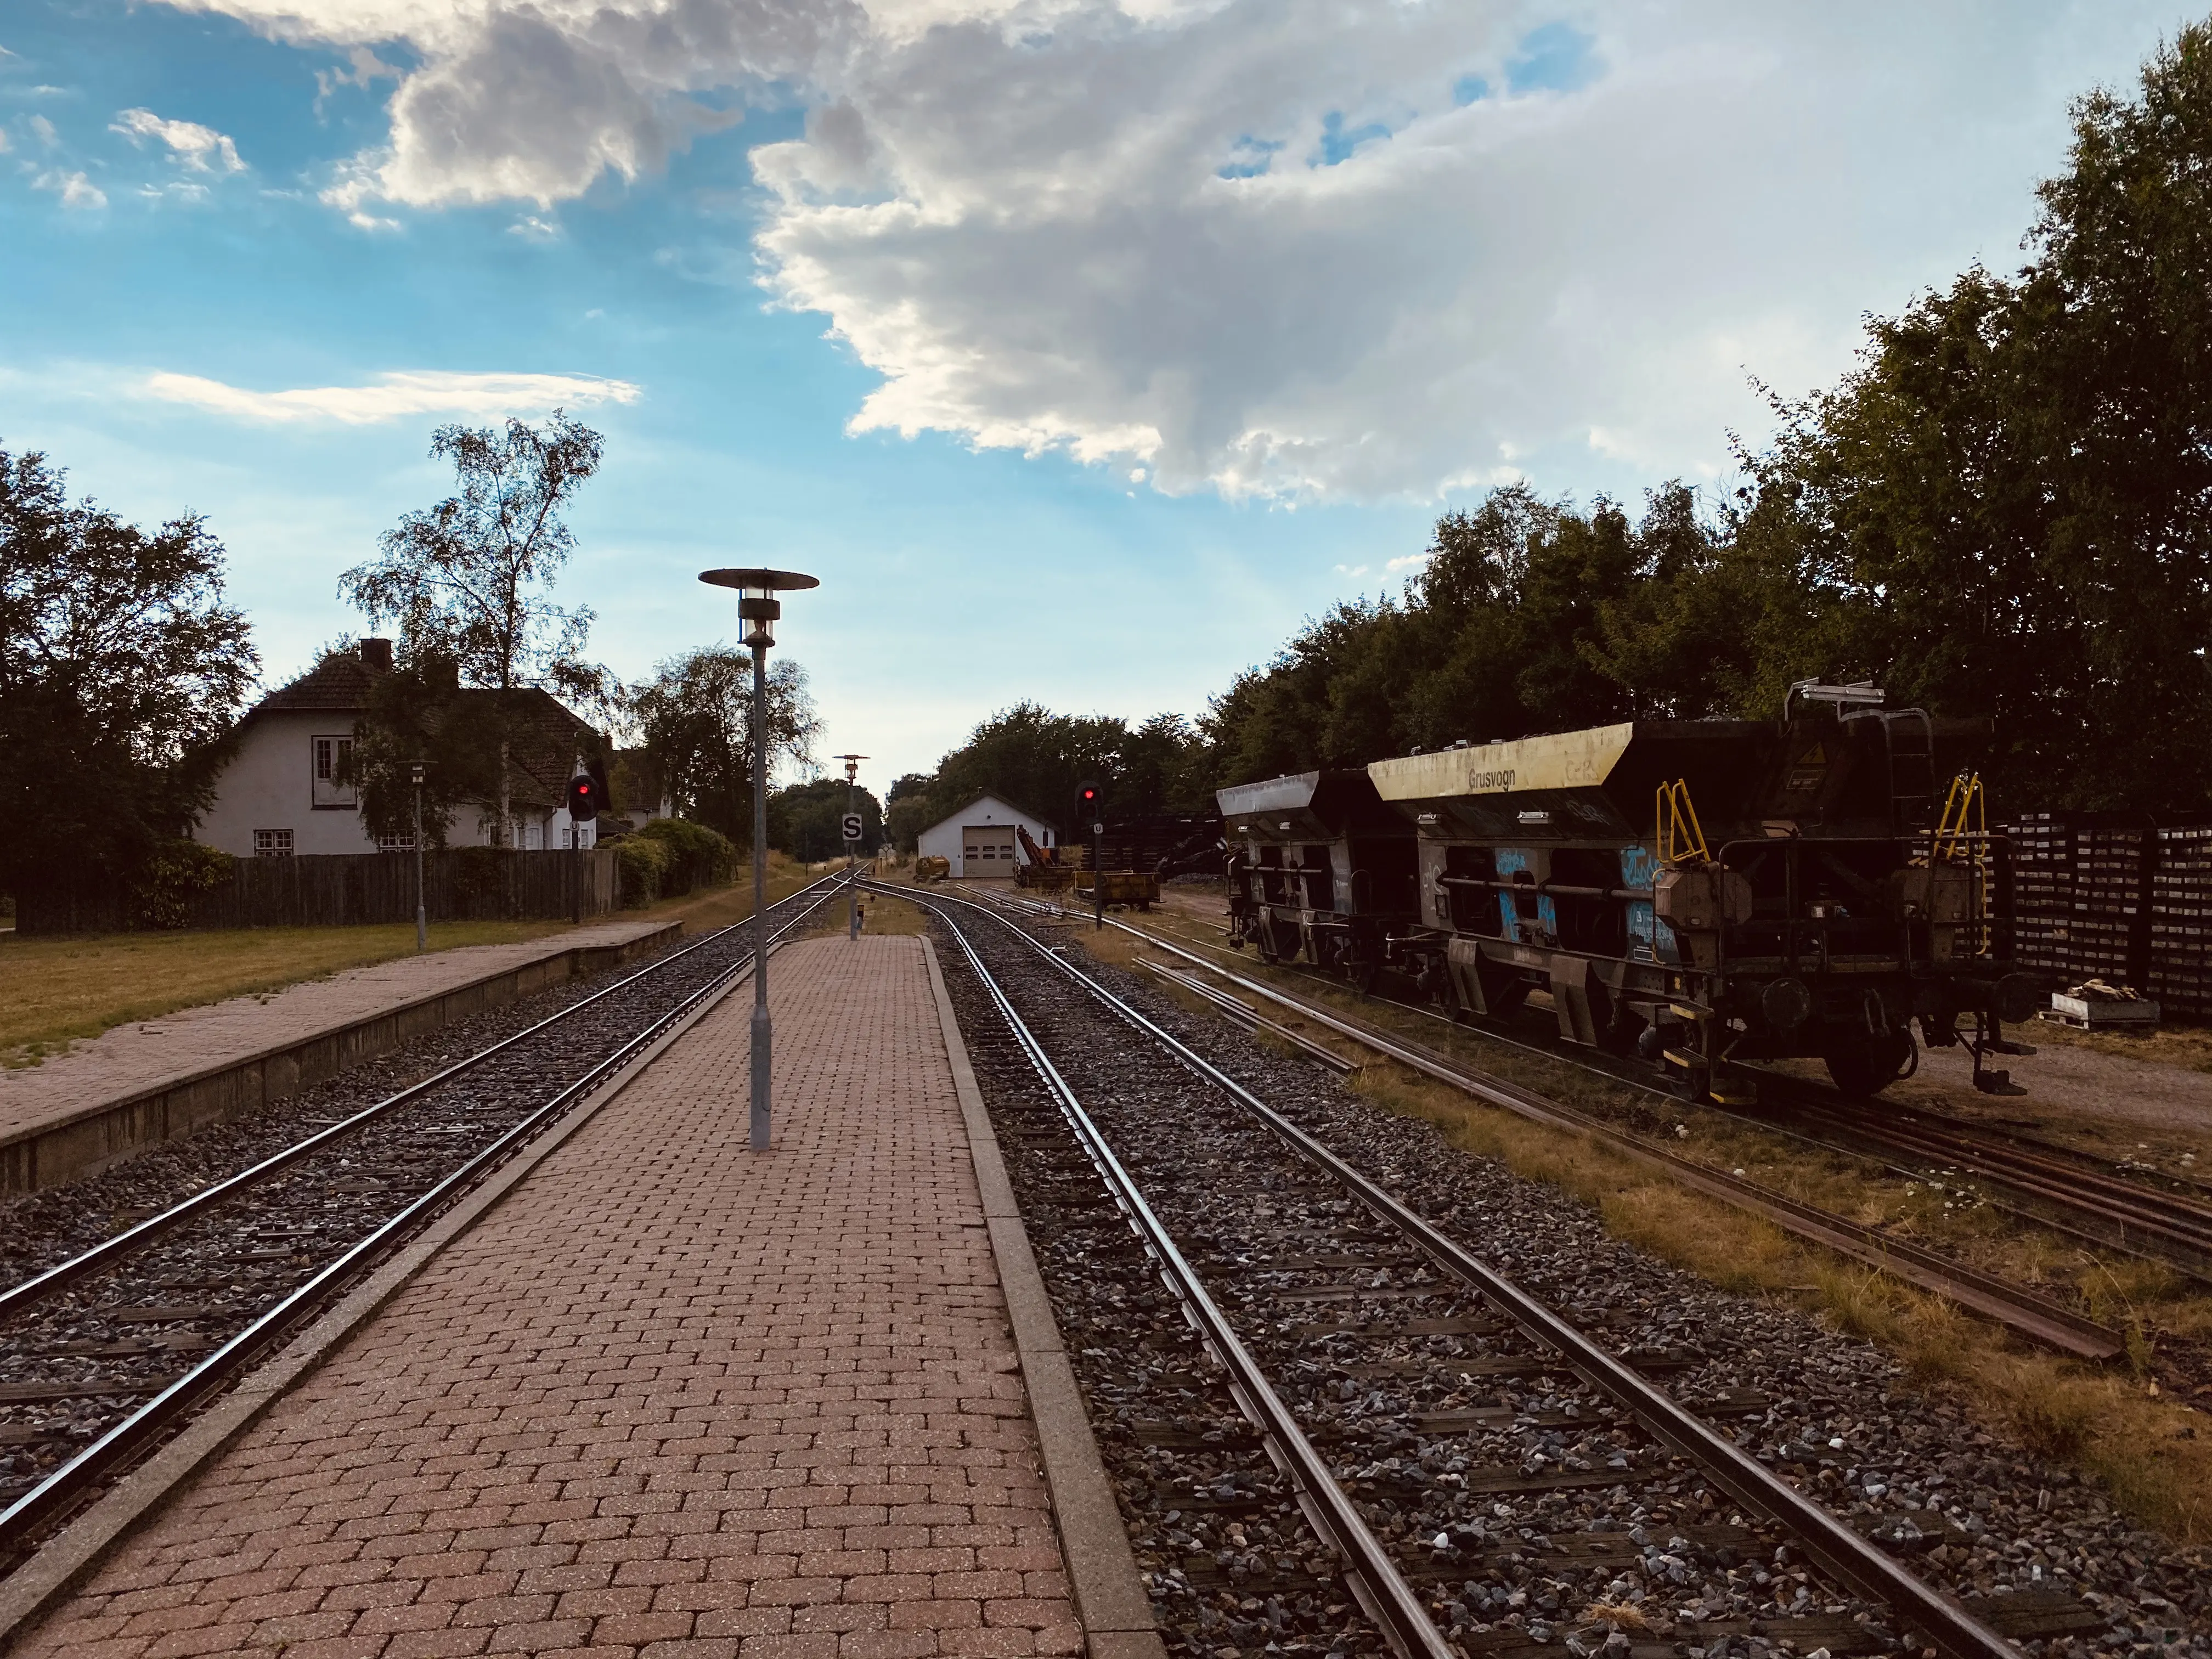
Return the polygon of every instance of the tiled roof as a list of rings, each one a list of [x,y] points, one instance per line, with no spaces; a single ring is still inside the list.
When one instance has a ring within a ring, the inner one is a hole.
[[[257,714],[289,710],[365,710],[368,705],[376,671],[370,668],[353,652],[330,654],[307,674],[265,696],[251,713]]]
[[[592,726],[540,688],[520,690],[509,746],[511,797],[515,805],[550,808],[562,805],[577,759],[597,747]],[[361,714],[368,709],[373,684],[382,671],[370,667],[352,652],[329,655],[308,673],[265,696],[246,717],[250,720],[266,713],[289,711],[327,711]],[[455,693],[445,716],[467,718],[497,695],[489,690],[468,689]]]
[[[509,738],[510,791],[514,802],[550,808],[564,804],[568,783],[578,759],[595,745],[593,728],[541,688],[520,691]],[[465,690],[457,693],[446,718],[467,717],[472,706],[481,708],[497,694],[488,690]]]

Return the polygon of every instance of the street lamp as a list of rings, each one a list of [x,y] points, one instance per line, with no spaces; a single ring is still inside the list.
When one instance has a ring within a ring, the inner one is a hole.
[[[859,930],[856,882],[854,876],[860,839],[857,832],[848,840],[848,940],[857,939]],[[861,817],[857,805],[856,780],[858,763],[870,757],[856,754],[846,754],[832,757],[844,762],[848,787],[848,818],[858,822]]]
[[[724,568],[700,574],[702,582],[740,590],[739,619],[749,627],[742,643],[752,651],[754,676],[751,731],[753,785],[753,830],[752,843],[755,1000],[750,1025],[750,1142],[752,1151],[766,1152],[770,1144],[770,1058],[771,1027],[767,990],[768,925],[766,889],[766,795],[768,731],[765,656],[774,643],[773,624],[781,616],[780,592],[811,589],[819,586],[817,577],[769,568]]]
[[[417,900],[416,915],[418,954],[427,951],[427,927],[423,878],[423,837],[422,794],[426,775],[426,766],[422,761],[410,763],[414,794],[413,809],[413,834],[415,872]]]

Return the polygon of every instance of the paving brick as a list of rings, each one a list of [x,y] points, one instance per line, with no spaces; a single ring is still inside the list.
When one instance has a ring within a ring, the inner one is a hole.
[[[1074,1627],[972,1165],[918,940],[836,938],[799,944],[775,958],[777,1148],[765,1158],[747,1151],[747,999],[732,996],[397,1294],[383,1310],[212,1463],[18,1650],[27,1656],[227,1652],[277,1639],[392,1659],[576,1649],[678,1659],[1018,1659],[1066,1652]]]

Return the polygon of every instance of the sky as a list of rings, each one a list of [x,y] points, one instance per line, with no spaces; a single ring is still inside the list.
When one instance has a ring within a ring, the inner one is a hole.
[[[336,587],[400,516],[449,492],[430,432],[566,409],[606,434],[605,465],[570,514],[579,548],[554,597],[597,611],[592,653],[633,683],[671,655],[737,635],[731,597],[696,581],[706,568],[766,562],[822,578],[787,602],[779,645],[808,668],[830,752],[866,753],[863,782],[928,769],[984,717],[1023,698],[1073,713],[1189,714],[1339,599],[1396,590],[1418,568],[1436,517],[1504,483],[1630,504],[1670,477],[1725,489],[1733,435],[1756,447],[1772,424],[1763,390],[1796,398],[1848,371],[1866,314],[1892,313],[1973,262],[2015,267],[2039,179],[2063,165],[2070,99],[2116,85],[2192,14],[2133,0],[1864,0],[1858,5],[1383,0],[8,0],[0,26],[0,449],[44,452],[82,493],[143,524],[198,512],[222,541],[272,687],[362,623]]]

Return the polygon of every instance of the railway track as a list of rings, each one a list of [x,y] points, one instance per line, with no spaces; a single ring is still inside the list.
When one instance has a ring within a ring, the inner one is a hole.
[[[1773,1413],[1776,1401],[1735,1392],[1679,1401],[1653,1375],[1708,1376],[1712,1357],[1680,1343],[1608,1345],[1607,1263],[1545,1264],[1575,1275],[1543,1297],[1463,1243],[1471,1223],[1516,1251],[1503,1223],[1425,1193],[1413,1203],[1327,1143],[1300,1103],[1275,1103],[998,908],[950,896],[884,889],[933,908],[967,968],[963,1023],[1001,1128],[1053,1228],[1073,1221],[1051,1249],[1066,1273],[1120,1272],[1110,1303],[1124,1317],[1111,1347],[1084,1350],[1103,1372],[1085,1383],[1126,1419],[1132,1399],[1164,1395],[1174,1417],[1123,1426],[1198,1457],[1166,1516],[1168,1540],[1225,1542],[1164,1589],[1200,1597],[1224,1589],[1241,1613],[1264,1612],[1279,1641],[1384,1645],[1401,1656],[1559,1651],[1626,1653],[1653,1623],[1714,1656],[1784,1644],[1808,1655],[1925,1647],[1953,1659],[2011,1653],[2007,1639],[2096,1629],[2102,1620],[2070,1597],[2042,1590],[1966,1609],[1768,1467],[1717,1424]],[[1156,1274],[1222,1372],[1215,1382],[1155,1334],[1139,1337],[1140,1297]],[[1366,1615],[1365,1630],[1300,1630],[1339,1572]],[[1117,1270],[1113,1231],[1125,1220],[1142,1253]],[[1217,1397],[1224,1390],[1248,1426],[1240,1446]],[[1823,1449],[1798,1446],[1790,1460],[1818,1473]],[[1102,1183],[1111,1210],[1084,1207]]]
[[[750,970],[752,927],[743,924],[718,931],[439,1071],[223,1178],[119,1233],[0,1291],[0,1574],[14,1571],[40,1541],[496,1168],[617,1074],[688,1014]],[[843,885],[841,872],[770,906],[775,945]]]
[[[2034,1291],[1729,1172],[1681,1157],[1592,1115],[1461,1061],[1450,1055],[1271,984],[1236,973],[1156,933],[1114,921],[1114,924],[1188,965],[1183,972],[1150,964],[1237,1018],[1249,1022],[1255,1016],[1250,1006],[1210,986],[1194,969],[1350,1040],[1367,1049],[1531,1121],[1594,1139],[1690,1188],[1768,1220],[1784,1231],[1882,1270],[1960,1304],[2057,1351],[2101,1362],[2126,1352],[2124,1334]],[[1297,1031],[1277,1026],[1278,1036],[1311,1050],[1319,1048]],[[1638,1088],[1647,1086],[1603,1067],[1584,1067]],[[1577,1064],[1575,1058],[1533,1045],[1515,1045]],[[1452,1025],[1457,1024],[1409,1004],[1393,1004]],[[1344,1064],[1331,1050],[1321,1049],[1331,1062]]]
[[[2160,1173],[2159,1186],[2110,1161],[1961,1121],[1856,1103],[1797,1078],[1762,1073],[1762,1104],[1753,1110],[1707,1104],[1700,1109],[1828,1152],[1874,1159],[1904,1176],[1955,1188],[1970,1180],[1983,1200],[2017,1218],[2085,1243],[2156,1262],[2212,1285],[2212,1188]],[[1953,1286],[1928,1282],[1921,1274],[1944,1275],[1943,1257],[1917,1262],[1911,1248],[1886,1241],[1908,1278],[2064,1351],[2094,1358],[2105,1338],[2090,1333],[2086,1348],[2058,1333],[2031,1306],[2024,1320],[1985,1302],[2010,1299],[1962,1273]],[[1567,1065],[1676,1105],[1670,1091],[1606,1060],[1496,1028],[1492,1022],[1455,1019],[1421,1005],[1376,997],[1389,1005],[1480,1037]],[[1310,1018],[1331,1018],[1355,1041],[1382,1032],[1224,967],[1150,930],[1109,916],[1107,922]],[[1676,1158],[1677,1171],[1730,1201],[1731,1178]],[[1580,1113],[1577,1127],[1596,1129],[1650,1161],[1656,1149]],[[1808,1237],[1775,1206],[1753,1202],[1778,1224]],[[1511,1091],[1512,1086],[1453,1062],[1455,1071]],[[1342,983],[1292,968],[1316,983],[1342,991]],[[1820,1224],[1826,1232],[1849,1235],[1831,1218]],[[1191,940],[1225,956],[1228,948]]]

